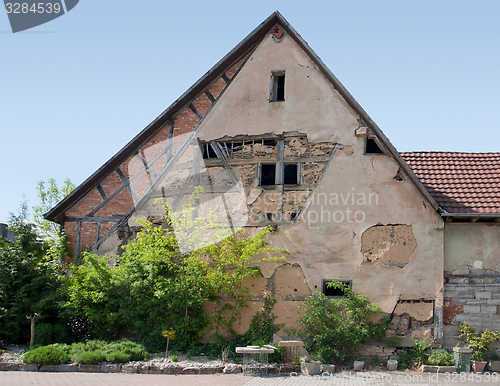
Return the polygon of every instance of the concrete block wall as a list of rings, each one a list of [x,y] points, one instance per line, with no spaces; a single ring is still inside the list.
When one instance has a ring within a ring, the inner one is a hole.
[[[446,283],[444,289],[443,329],[444,337],[443,347],[448,348],[452,348],[459,342],[458,335],[459,325],[463,322],[467,322],[474,326],[477,332],[481,332],[486,329],[493,330],[500,330],[500,284],[496,283],[490,284],[478,284],[477,283]],[[497,341],[495,346],[500,347]]]

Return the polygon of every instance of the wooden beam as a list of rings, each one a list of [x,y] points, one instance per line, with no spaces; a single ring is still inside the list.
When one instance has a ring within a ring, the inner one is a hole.
[[[473,223],[477,222],[479,219],[479,217],[472,217],[470,221]]]

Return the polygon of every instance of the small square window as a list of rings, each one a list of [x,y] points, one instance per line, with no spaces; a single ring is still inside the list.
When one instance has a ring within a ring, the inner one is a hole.
[[[298,184],[298,169],[297,164],[285,164],[284,167],[284,184]]]
[[[276,185],[276,164],[262,164],[261,167],[261,176],[260,185]]]
[[[377,142],[374,138],[367,137],[366,139],[365,154],[384,154],[383,150],[380,147]]]
[[[352,288],[352,281],[338,280],[329,280],[323,279],[322,282],[322,290],[323,294],[329,297],[338,297],[345,296],[345,291],[341,288],[329,288],[326,284],[336,281],[346,285],[350,288]]]
[[[271,76],[270,101],[285,101],[285,70],[278,70],[276,71],[272,71]]]

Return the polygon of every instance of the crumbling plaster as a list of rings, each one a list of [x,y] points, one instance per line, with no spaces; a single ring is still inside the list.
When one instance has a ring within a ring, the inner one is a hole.
[[[500,273],[500,224],[472,223],[447,223],[445,229],[445,251],[444,268],[445,272],[457,274],[469,274],[469,268],[483,274],[483,269],[492,273]]]
[[[358,117],[301,48],[296,43],[292,38],[287,37],[277,45],[269,34],[256,49],[214,108],[209,113],[198,129],[198,138],[206,141],[220,138],[223,134],[232,137],[240,134],[257,135],[269,132],[302,132],[306,129],[310,142],[330,142],[348,144],[352,139],[350,134],[358,127]],[[271,70],[286,70],[285,102],[269,102],[269,94]]]
[[[437,310],[442,307],[443,231],[433,227],[441,219],[410,180],[398,181],[394,179],[399,169],[398,163],[387,155],[364,155],[365,137],[355,137],[355,130],[360,126],[359,117],[346,103],[311,60],[291,38],[285,38],[279,45],[269,36],[259,45],[221,99],[198,128],[199,139],[207,141],[220,138],[223,134],[230,137],[242,134],[255,135],[272,132],[279,133],[295,131],[307,134],[309,142],[329,142],[341,145],[307,207],[296,222],[280,227],[270,239],[273,246],[287,248],[291,254],[288,260],[301,266],[311,292],[321,289],[322,279],[352,279],[353,289],[369,296],[370,300],[378,304],[388,313],[393,311],[398,299],[434,299]],[[360,237],[369,227],[380,225],[398,224],[411,226],[417,245],[404,268],[384,265],[364,266]],[[268,102],[271,70],[286,69],[285,102]],[[330,199],[332,193],[337,194],[338,202],[321,204],[322,194]],[[331,220],[336,211],[338,220],[343,212],[343,221]],[[330,221],[325,220],[326,212],[330,214]],[[276,312],[281,321],[282,313]],[[365,201],[357,200],[364,195]],[[316,214],[319,221],[313,221]]]

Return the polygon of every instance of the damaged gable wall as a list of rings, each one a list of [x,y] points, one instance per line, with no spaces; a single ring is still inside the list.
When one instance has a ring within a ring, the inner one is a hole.
[[[323,172],[321,179],[311,192],[298,220],[278,226],[278,231],[270,237],[273,246],[285,248],[291,253],[287,260],[300,266],[310,289],[304,295],[321,289],[323,280],[341,279],[352,282],[353,289],[366,295],[392,316],[398,335],[407,337],[412,344],[415,337],[428,336],[441,337],[443,242],[442,220],[409,179],[401,178],[399,166],[391,157],[383,154],[364,154],[366,137],[354,135],[358,129],[366,126],[294,40],[286,37],[278,44],[270,34],[255,50],[229,89],[199,128],[199,138],[204,141],[217,140],[224,136],[279,134],[290,132],[304,133],[309,143],[328,143],[337,150]],[[267,96],[272,70],[285,70],[285,102],[270,102]],[[425,320],[398,306],[402,302],[411,302],[414,308],[431,310],[431,316]],[[280,321],[286,322],[286,314],[290,308],[278,302],[275,311]],[[415,322],[404,330],[399,320],[405,315]],[[290,155],[309,156],[292,149]],[[372,257],[369,263],[366,257],[370,252]]]
[[[138,217],[162,223],[162,206],[155,204],[158,198],[180,208],[197,186],[204,186],[199,215],[205,215],[210,207],[219,209],[217,215],[224,216],[229,210],[231,223],[253,228],[274,223],[278,230],[268,237],[271,246],[288,249],[287,263],[263,268],[263,277],[251,281],[252,298],[235,329],[244,333],[250,322],[250,318],[262,305],[262,291],[269,289],[277,300],[274,309],[278,323],[284,323],[283,329],[296,328],[302,300],[313,292],[322,290],[324,280],[342,280],[350,282],[355,291],[366,295],[392,318],[391,333],[405,338],[412,344],[416,337],[431,336],[440,341],[443,298],[443,280],[444,238],[442,220],[411,180],[402,174],[399,164],[387,154],[365,154],[366,140],[371,130],[291,36],[282,31],[278,34],[268,33],[250,53],[241,58],[146,142],[132,151],[127,160],[104,178],[66,212],[63,221],[75,252],[90,248],[101,255],[116,253],[120,246],[128,242],[139,227]],[[213,142],[220,143],[253,140],[252,144],[244,143],[237,153],[203,159],[203,147]],[[269,101],[273,70],[285,74],[284,101]],[[276,185],[261,187],[261,165],[274,163],[278,171]],[[298,165],[298,182],[286,187],[278,173],[288,162]],[[275,147],[253,141],[260,138],[275,140]]]

